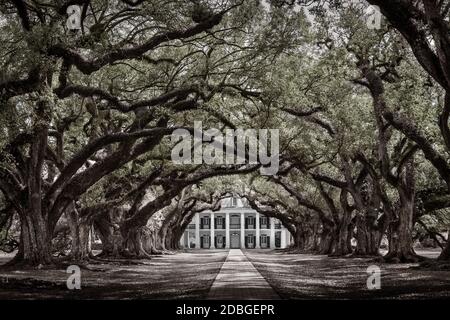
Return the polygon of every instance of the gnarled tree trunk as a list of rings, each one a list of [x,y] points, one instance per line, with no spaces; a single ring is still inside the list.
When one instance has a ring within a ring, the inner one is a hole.
[[[320,241],[318,245],[318,253],[321,254],[327,254],[325,255],[331,254],[336,240],[336,232],[332,229],[334,228],[327,227],[323,227],[322,231],[320,234]]]
[[[410,159],[401,173],[398,188],[400,203],[397,220],[392,222],[389,228],[389,250],[384,259],[389,262],[416,262],[422,259],[415,252],[413,248],[412,229],[413,231],[413,220],[415,208],[415,185],[413,161],[414,160]]]
[[[46,223],[42,216],[37,211],[29,211],[21,215],[21,248],[22,250],[15,261],[16,264],[21,265],[26,265],[35,266],[52,264],[51,245],[51,240]]]
[[[89,259],[92,255],[91,247],[92,237],[92,225],[90,221],[79,217],[78,213],[75,208],[68,213],[70,220],[70,225],[72,242],[72,246],[70,256],[75,261],[83,262]]]
[[[379,255],[379,248],[381,240],[381,233],[378,229],[374,224],[372,219],[370,219],[365,215],[358,215],[356,218],[356,235],[357,245],[355,251],[355,255],[360,256],[375,256]]]
[[[30,157],[26,167],[27,179],[27,190],[23,191],[23,209],[19,211],[20,222],[21,226],[21,246],[22,250],[19,256],[13,261],[17,264],[35,266],[52,264],[51,245],[51,233],[48,226],[47,213],[43,208],[43,202],[42,181],[44,157],[47,146],[48,126],[45,111],[46,106],[44,102],[38,102],[38,114],[41,116],[35,126],[34,133],[34,139],[31,145],[29,153]]]
[[[447,244],[443,251],[441,253],[438,259],[438,260],[443,261],[450,261],[450,242],[448,238],[447,240]]]

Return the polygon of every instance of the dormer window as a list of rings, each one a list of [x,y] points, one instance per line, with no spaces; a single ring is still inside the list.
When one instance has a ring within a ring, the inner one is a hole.
[[[237,198],[233,197],[231,199],[231,205],[232,207],[236,207],[237,205]]]

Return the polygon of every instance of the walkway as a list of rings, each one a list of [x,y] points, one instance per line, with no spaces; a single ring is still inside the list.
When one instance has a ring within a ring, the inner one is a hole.
[[[231,249],[219,273],[210,289],[207,299],[220,300],[258,300],[281,299],[272,288],[264,278],[247,258],[240,249]]]

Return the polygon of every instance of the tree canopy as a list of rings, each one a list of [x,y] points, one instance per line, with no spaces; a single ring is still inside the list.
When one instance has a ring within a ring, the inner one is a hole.
[[[179,249],[179,239],[196,212],[218,209],[223,198],[239,195],[259,213],[278,218],[294,237],[295,249],[333,255],[379,256],[383,241],[389,245],[384,261],[406,262],[422,260],[413,250],[414,240],[430,237],[443,249],[440,260],[450,259],[450,244],[441,233],[449,229],[450,148],[450,62],[449,1],[320,1],[164,0],[149,1],[101,0],[55,1],[13,0],[0,3],[0,131],[0,249],[18,252],[12,264],[34,265],[54,263],[57,252],[81,262],[93,258],[88,235],[94,231],[102,240],[102,257],[144,257]],[[209,164],[176,164],[170,157],[176,142],[170,136],[177,128],[193,132],[195,121],[201,121],[205,128],[230,129],[279,129],[279,170],[274,176],[260,174],[261,163]],[[381,24],[376,29],[368,23],[368,6],[380,11]]]

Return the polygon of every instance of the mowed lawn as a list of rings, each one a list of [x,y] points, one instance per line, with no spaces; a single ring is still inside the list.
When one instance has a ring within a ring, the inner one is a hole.
[[[416,269],[417,264],[388,264],[376,262],[372,259],[350,258],[331,258],[327,256],[304,254],[293,254],[281,251],[253,250],[246,250],[245,254],[258,270],[283,299],[399,299],[450,298],[450,271],[442,271],[420,270]],[[372,265],[378,265],[381,270],[381,290],[367,290],[367,283],[368,275],[367,268]],[[437,257],[438,251],[423,251],[417,250],[418,253],[428,257]]]
[[[31,270],[9,271],[0,270],[0,299],[137,299],[201,299],[206,296],[227,255],[228,251],[202,251],[198,250],[172,255],[157,256],[150,260],[139,261],[135,264],[126,265],[114,263],[89,265],[90,270],[81,269],[81,290],[67,290],[66,281],[71,274],[67,274],[65,269],[57,270]],[[9,260],[12,256],[3,256],[0,262],[2,264]]]

